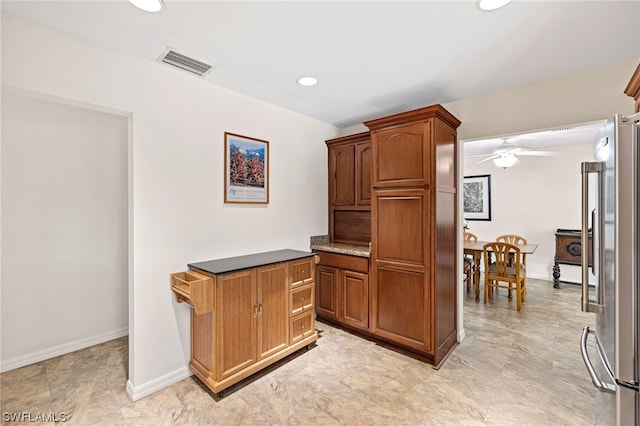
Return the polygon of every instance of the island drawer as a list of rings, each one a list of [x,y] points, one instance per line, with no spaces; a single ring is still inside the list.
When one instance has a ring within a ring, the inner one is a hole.
[[[290,262],[289,267],[290,284],[292,288],[298,286],[313,283],[315,266],[318,260],[317,256],[313,256],[305,259]]]
[[[297,287],[290,291],[290,316],[294,316],[308,310],[312,310],[314,307],[314,285],[310,284],[302,287]]]
[[[296,316],[290,319],[290,344],[292,345],[305,338],[314,334],[315,332],[315,328],[314,317],[315,313],[313,310]]]
[[[185,271],[171,274],[171,289],[175,294],[177,301],[186,303],[193,308],[196,314],[204,314],[212,311],[214,306],[213,280],[209,276],[192,271]]]

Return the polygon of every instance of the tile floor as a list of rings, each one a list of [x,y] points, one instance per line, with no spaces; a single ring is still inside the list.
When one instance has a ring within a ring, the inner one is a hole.
[[[486,306],[468,294],[465,299],[465,338],[438,372],[429,365],[322,323],[316,324],[321,336],[316,347],[294,356],[245,382],[235,386],[221,399],[211,394],[193,376],[134,403],[125,393],[128,350],[126,337],[5,373],[0,376],[3,423],[12,423],[7,414],[26,413],[31,424],[38,424],[38,413],[56,413],[70,425],[316,425],[592,425],[597,424],[595,402],[597,392],[592,386],[579,353],[579,338],[582,327],[593,322],[593,315],[581,313],[579,286],[566,285],[560,290],[553,289],[550,282],[530,279],[528,300],[519,314],[503,290]]]

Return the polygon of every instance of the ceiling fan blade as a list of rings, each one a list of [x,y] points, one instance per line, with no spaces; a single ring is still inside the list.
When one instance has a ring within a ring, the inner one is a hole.
[[[543,151],[527,150],[523,150],[519,152],[515,155],[537,156],[556,156],[560,154],[559,152],[549,151]]]
[[[499,157],[499,155],[493,155],[493,154],[488,157],[479,161],[469,165],[469,167],[477,165],[484,162],[492,160]]]
[[[466,156],[464,157],[465,159],[478,158],[482,157],[495,156],[495,154],[493,153],[489,153],[485,154],[482,154]]]

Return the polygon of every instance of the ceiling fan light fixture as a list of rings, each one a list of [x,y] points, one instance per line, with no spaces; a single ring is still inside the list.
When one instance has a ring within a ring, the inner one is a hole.
[[[512,154],[503,154],[498,157],[494,158],[493,161],[495,165],[504,169],[511,167],[516,164],[518,160],[516,156]]]
[[[476,5],[478,10],[487,12],[495,10],[500,8],[508,4],[512,0],[477,0]]]
[[[157,12],[161,11],[164,6],[164,0],[128,0],[131,4],[140,9],[149,12]]]

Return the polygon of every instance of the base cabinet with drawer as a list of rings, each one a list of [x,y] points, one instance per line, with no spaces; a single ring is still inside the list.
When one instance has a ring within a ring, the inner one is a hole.
[[[316,288],[317,298],[316,311],[320,319],[364,330],[369,330],[369,293],[368,258],[343,254],[324,252],[317,252],[320,258],[317,268],[318,283]]]
[[[190,367],[196,376],[213,392],[218,393],[256,372],[296,351],[314,343],[318,338],[314,323],[315,277],[316,258],[312,253],[282,250],[235,258],[190,264],[190,271],[172,274],[172,288],[178,301],[186,302],[193,308],[191,315],[191,356]],[[243,268],[236,270],[239,263]]]

